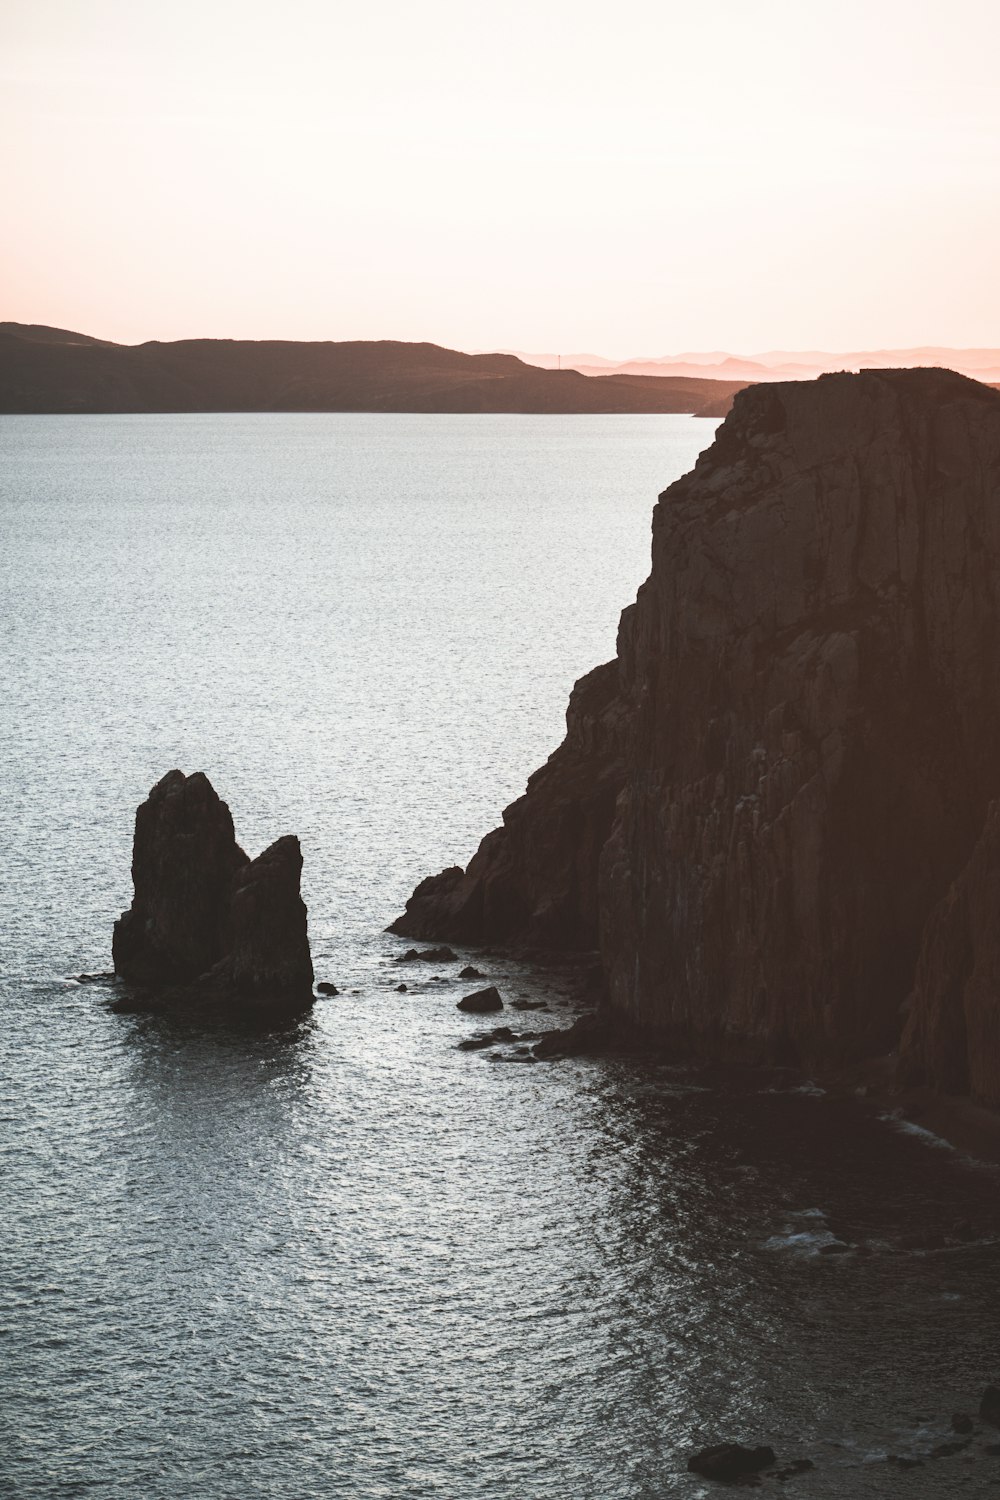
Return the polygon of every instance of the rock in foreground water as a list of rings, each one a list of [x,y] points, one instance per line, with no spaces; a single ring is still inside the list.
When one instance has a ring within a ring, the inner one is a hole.
[[[503,1002],[498,990],[492,986],[470,994],[457,1003],[457,1008],[463,1011],[476,1014],[487,1013],[503,1009]]]
[[[230,809],[218,796],[203,772],[186,775],[174,769],[155,785],[136,815],[132,870],[135,894],[132,905],[115,924],[112,946],[115,972],[128,983],[162,991],[166,999],[216,998],[248,1001],[257,1009],[309,1003],[312,997],[313,971],[307,933],[307,911],[299,893],[302,858],[297,837],[281,837],[253,862],[237,844]]]
[[[173,769],[158,782],[136,812],[132,868],[134,895],[132,905],[115,924],[112,945],[115,973],[129,982],[143,985],[189,983],[209,971],[225,954],[233,879],[250,861],[236,841],[231,813],[202,771],[188,775]]]

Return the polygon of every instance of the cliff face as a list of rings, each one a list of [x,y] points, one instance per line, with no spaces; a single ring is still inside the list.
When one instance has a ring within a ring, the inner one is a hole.
[[[987,388],[943,370],[847,374],[746,390],[693,472],[664,492],[654,514],[651,576],[622,620],[614,684],[586,725],[615,726],[590,753],[571,704],[567,739],[460,879],[451,875],[446,902],[425,891],[420,933],[431,937],[461,890],[467,938],[531,935],[549,900],[561,901],[566,881],[550,882],[574,851],[590,872],[577,876],[576,926],[559,936],[599,940],[611,1007],[630,1020],[671,1036],[685,1051],[832,1063],[895,1046],[929,917],[970,858],[1000,784],[1000,674],[1000,398]],[[574,839],[597,787],[620,794],[600,853]],[[500,932],[487,893],[500,872],[521,903]],[[925,985],[914,1004],[915,1017],[951,1007]]]
[[[306,908],[300,896],[301,853],[297,837],[285,835],[252,862],[236,842],[231,812],[201,771],[188,776],[174,769],[155,785],[136,813],[132,871],[135,894],[132,905],[115,923],[112,945],[115,972],[129,983],[171,993],[187,986],[185,999],[241,997],[259,1007],[311,1001],[313,974],[308,938]]]
[[[928,1086],[947,1093],[970,1094],[984,1104],[1000,1107],[1000,802],[990,804],[984,827],[968,861],[941,902],[934,908],[925,930],[907,1024],[901,1045],[900,1078],[905,1085]]]
[[[391,932],[422,939],[433,936],[455,942],[514,941],[573,948],[594,947],[598,916],[598,861],[612,827],[616,801],[623,782],[625,717],[618,689],[618,665],[613,662],[602,665],[576,683],[567,710],[567,737],[544,766],[530,778],[526,794],[504,811],[504,826],[487,835],[465,873],[456,866],[420,883]]]

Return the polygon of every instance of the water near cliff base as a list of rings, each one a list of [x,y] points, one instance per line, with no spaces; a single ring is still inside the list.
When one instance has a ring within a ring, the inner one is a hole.
[[[708,1078],[637,1060],[524,1064],[513,1047],[457,1051],[484,1023],[455,1011],[458,965],[399,965],[403,944],[381,932],[420,876],[467,856],[559,738],[572,679],[612,654],[617,616],[645,573],[654,494],[690,466],[715,424],[683,418],[322,416],[6,418],[0,422],[3,629],[2,986],[0,1137],[0,1494],[179,1500],[430,1497],[452,1500],[633,1500],[708,1492],[684,1467],[693,1449],[732,1436],[817,1465],[774,1491],[822,1496],[995,1494],[1000,1472],[985,1429],[961,1452],[929,1457],[1000,1367],[1000,1197],[995,1174],[894,1125],[786,1080]],[[108,988],[66,978],[108,967],[111,920],[128,901],[132,815],[151,784],[172,766],[209,772],[252,855],[280,831],[300,834],[317,976],[341,988],[300,1025],[270,1034],[110,1014]],[[550,1007],[502,1017],[517,1031],[562,1024],[577,1003],[575,974],[468,954],[505,993]]]

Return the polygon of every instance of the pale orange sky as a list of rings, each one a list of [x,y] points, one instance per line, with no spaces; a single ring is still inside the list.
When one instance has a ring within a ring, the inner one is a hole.
[[[125,341],[192,336],[430,339],[453,347],[587,350],[623,356],[690,349],[845,348],[924,344],[1000,345],[1000,0],[542,0],[365,0],[2,0],[0,7],[0,317],[55,324]]]

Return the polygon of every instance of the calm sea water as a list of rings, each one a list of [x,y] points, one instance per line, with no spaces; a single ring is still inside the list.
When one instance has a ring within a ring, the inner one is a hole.
[[[291,416],[0,419],[2,1094],[0,1098],[0,1494],[182,1500],[427,1497],[449,1500],[620,1500],[703,1493],[684,1465],[691,1448],[732,1435],[815,1460],[816,1471],[776,1488],[821,1496],[995,1494],[1000,1462],[973,1448],[902,1473],[885,1454],[924,1455],[1000,1369],[997,1182],[994,1174],[819,1093],[751,1078],[718,1082],[640,1060],[521,1065],[512,1051],[456,1051],[478,1023],[456,1012],[454,966],[415,976],[384,929],[419,876],[467,856],[559,739],[571,681],[613,652],[617,616],[646,571],[651,502],[711,438],[713,424],[680,417]],[[132,814],[151,784],[172,766],[209,772],[251,854],[284,831],[301,835],[316,973],[342,987],[301,1026],[269,1034],[110,1014],[109,991],[67,977],[108,967],[111,922],[128,900]],[[476,955],[507,995],[545,1000],[550,1010],[507,1017],[517,1029],[564,1022],[575,1003],[572,976]],[[962,1219],[967,1245],[914,1251],[913,1234],[949,1232]],[[871,1252],[822,1255],[836,1234]]]

